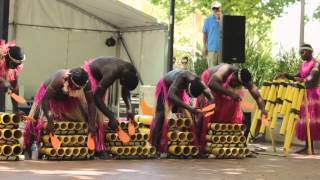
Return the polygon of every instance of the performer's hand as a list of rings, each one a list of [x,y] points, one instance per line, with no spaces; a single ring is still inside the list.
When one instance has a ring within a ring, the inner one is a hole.
[[[109,127],[113,130],[117,130],[118,126],[119,126],[119,122],[118,121],[114,119],[115,120],[110,120],[108,124]]]
[[[268,118],[268,112],[265,110],[262,111],[262,116],[266,116],[264,117]]]
[[[304,79],[300,77],[294,77],[294,80],[298,82],[304,82]]]
[[[135,116],[134,112],[127,112],[127,119],[130,120],[134,121],[134,116]]]
[[[200,108],[192,108],[191,112],[197,115],[199,114],[203,114],[203,113]]]
[[[231,96],[232,99],[236,101],[241,101],[241,97],[237,94],[236,93],[232,93]]]

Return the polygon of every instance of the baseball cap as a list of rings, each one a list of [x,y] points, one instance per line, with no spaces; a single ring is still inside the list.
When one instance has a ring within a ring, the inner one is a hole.
[[[214,1],[213,3],[212,1],[211,8],[220,8],[221,7],[221,3],[217,2],[218,1]]]

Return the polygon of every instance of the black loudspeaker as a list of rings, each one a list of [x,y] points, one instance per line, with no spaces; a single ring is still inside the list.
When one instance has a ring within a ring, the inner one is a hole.
[[[245,61],[245,20],[246,22],[245,16],[234,16],[224,15],[222,19],[222,41],[221,43],[222,47],[221,52],[222,50],[221,58],[222,62],[229,63],[244,63]]]

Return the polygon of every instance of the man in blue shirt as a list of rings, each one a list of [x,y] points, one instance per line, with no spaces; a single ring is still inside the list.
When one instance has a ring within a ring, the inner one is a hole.
[[[221,4],[218,2],[213,2],[211,6],[211,7],[213,11],[213,15],[208,17],[205,19],[202,31],[203,33],[203,41],[204,53],[207,57],[208,67],[209,68],[218,64],[219,63],[219,59],[220,41],[220,24],[221,10],[220,12]]]

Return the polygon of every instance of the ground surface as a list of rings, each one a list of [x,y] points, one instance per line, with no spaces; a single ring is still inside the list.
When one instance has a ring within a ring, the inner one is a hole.
[[[29,161],[7,162],[0,162],[0,179],[20,180],[19,179],[34,180],[43,179],[48,180],[90,179],[107,179],[112,180],[125,179],[144,180],[163,179],[168,180],[175,179],[179,180],[196,179],[225,179],[250,180],[248,179],[262,180],[266,179],[275,180],[277,179],[282,180],[294,180],[309,179],[320,180],[320,155],[305,156],[293,154],[287,157],[268,155],[258,155],[257,158],[249,158],[237,160],[202,159],[186,160],[164,159],[140,160],[111,160],[69,161],[62,162],[54,161]]]

